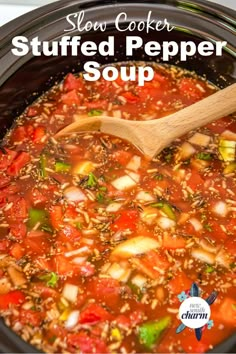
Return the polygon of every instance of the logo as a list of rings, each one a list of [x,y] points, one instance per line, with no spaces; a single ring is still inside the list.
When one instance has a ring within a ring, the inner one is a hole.
[[[187,327],[195,330],[196,339],[200,341],[202,337],[202,333],[205,328],[210,329],[214,326],[214,322],[210,319],[211,313],[210,305],[213,304],[217,297],[218,293],[214,291],[207,297],[209,298],[204,299],[200,297],[200,290],[197,284],[193,283],[190,290],[186,292],[182,291],[178,296],[178,298],[181,303],[179,310],[179,318],[182,323],[178,327],[176,330],[177,334],[182,332]]]

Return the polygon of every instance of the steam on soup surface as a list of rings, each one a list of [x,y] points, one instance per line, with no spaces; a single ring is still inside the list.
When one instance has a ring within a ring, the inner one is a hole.
[[[68,136],[55,140],[52,135],[81,115],[95,116],[104,113],[117,118],[142,120],[158,118],[176,111],[214,92],[214,88],[201,78],[175,67],[163,67],[155,65],[155,79],[143,87],[117,80],[111,83],[102,80],[89,84],[80,77],[69,73],[62,83],[54,87],[26,110],[1,144],[0,161],[0,312],[6,323],[26,341],[46,352],[114,353],[139,352],[206,352],[234,332],[236,323],[235,259],[236,195],[235,170],[236,123],[234,117],[225,117],[175,141],[151,162],[126,141],[99,133],[86,133]],[[187,329],[180,334],[174,333],[180,322],[178,318],[179,300],[188,295],[192,282],[197,282],[205,299],[213,290],[218,292],[217,299],[211,308],[214,325],[209,331],[205,325],[201,342],[196,340],[193,330]]]

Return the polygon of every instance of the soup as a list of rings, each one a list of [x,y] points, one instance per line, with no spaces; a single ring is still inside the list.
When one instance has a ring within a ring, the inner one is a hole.
[[[235,232],[236,224],[235,177],[236,163],[235,159],[236,131],[235,117],[225,117],[200,129],[193,131],[175,141],[151,162],[130,144],[116,137],[98,133],[72,134],[59,139],[54,138],[55,133],[82,115],[95,116],[106,114],[118,118],[140,120],[155,119],[170,114],[211,94],[216,90],[205,80],[180,68],[154,65],[155,79],[143,87],[118,79],[112,83],[101,80],[95,83],[84,82],[82,77],[71,74],[29,107],[16,122],[1,144],[0,162],[0,312],[6,323],[27,342],[46,352],[74,352],[89,353],[206,352],[234,332],[236,324],[235,257],[236,249]],[[178,312],[181,301],[188,297],[191,286],[195,282],[200,287],[202,298],[207,298],[213,290],[219,293],[211,309],[211,321],[203,328],[201,341],[196,340],[193,330],[188,329],[176,335],[176,329],[179,325]]]

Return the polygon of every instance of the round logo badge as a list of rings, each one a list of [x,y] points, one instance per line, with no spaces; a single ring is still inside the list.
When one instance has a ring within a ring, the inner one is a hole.
[[[179,309],[179,318],[184,325],[190,328],[194,329],[202,327],[207,324],[210,318],[211,312],[209,304],[203,299],[199,297],[190,297],[183,301]]]

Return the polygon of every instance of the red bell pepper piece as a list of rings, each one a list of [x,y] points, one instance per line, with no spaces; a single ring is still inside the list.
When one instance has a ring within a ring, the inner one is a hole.
[[[88,323],[95,323],[108,320],[111,320],[112,317],[111,314],[102,307],[99,305],[92,303],[93,304],[89,304],[85,310],[81,312],[80,316],[79,323],[83,324]]]
[[[20,171],[30,160],[30,155],[26,152],[20,152],[18,155],[11,164],[8,168],[7,171],[8,175],[10,175],[17,176]]]
[[[115,221],[111,226],[112,230],[116,231],[118,230],[122,230],[129,229],[132,231],[136,230],[138,221],[139,219],[139,212],[136,210],[125,210],[120,212],[118,217]]]
[[[22,291],[18,290],[13,290],[15,291],[10,291],[9,293],[0,295],[0,308],[1,310],[5,310],[9,308],[12,305],[18,305],[22,304],[25,300],[25,296]]]

